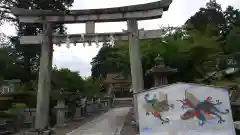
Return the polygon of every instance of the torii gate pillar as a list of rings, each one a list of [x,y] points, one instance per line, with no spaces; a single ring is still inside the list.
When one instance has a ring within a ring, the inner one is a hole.
[[[40,68],[39,66],[39,70],[38,84],[37,101],[37,108],[36,112],[35,129],[43,129],[48,126],[49,122],[49,104],[50,98],[51,84],[52,64],[53,51],[52,36],[52,25],[49,23],[44,23],[43,26],[43,41],[41,45]]]
[[[137,20],[129,20],[128,19],[127,24],[129,35],[129,48],[130,62],[131,70],[132,82],[132,86],[133,92],[135,93],[139,92],[139,91],[144,89],[143,75],[142,64],[140,49],[139,39],[138,34],[139,36],[138,25]],[[137,98],[134,94],[134,98],[133,96],[134,102],[134,112],[136,123],[138,123],[138,117]]]

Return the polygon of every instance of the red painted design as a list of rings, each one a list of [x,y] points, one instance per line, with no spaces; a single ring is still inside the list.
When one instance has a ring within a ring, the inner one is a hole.
[[[205,102],[209,102],[210,98],[208,97],[203,101]]]
[[[182,105],[186,106],[191,107],[191,104],[189,103],[185,103]]]
[[[152,114],[155,116],[153,117],[158,117],[160,114],[156,112],[152,112]]]

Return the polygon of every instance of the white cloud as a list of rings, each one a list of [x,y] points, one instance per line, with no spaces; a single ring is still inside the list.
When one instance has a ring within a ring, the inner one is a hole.
[[[141,21],[139,23],[139,28],[150,29],[155,29],[162,25],[165,26],[169,25],[174,26],[178,26],[184,24],[187,19],[198,11],[200,7],[204,7],[209,0],[174,0],[170,7],[168,11],[164,13],[163,17],[160,19]],[[91,69],[90,63],[92,59],[97,53],[99,49],[94,46],[90,47],[83,47],[80,43],[75,47],[71,47],[69,50],[65,47],[55,47],[53,63],[60,67],[65,67],[75,71],[80,71],[80,75],[87,76],[91,74],[90,68]],[[158,0],[75,0],[72,9],[85,9],[102,8],[122,6],[152,2]],[[126,22],[117,22],[113,23],[96,23],[96,32],[118,32],[123,30],[121,29],[126,29]],[[70,25],[66,25],[68,29],[67,32],[72,34],[81,33],[85,32],[84,24],[72,24]],[[233,5],[237,8],[240,8],[240,0],[216,0],[223,5],[223,9],[228,5]],[[7,24],[2,27],[0,27],[0,31],[2,31],[8,35],[12,35],[15,34],[15,29]]]

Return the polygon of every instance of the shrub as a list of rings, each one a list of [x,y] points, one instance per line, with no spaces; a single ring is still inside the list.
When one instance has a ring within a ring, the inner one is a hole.
[[[12,107],[13,100],[10,98],[6,98],[0,97],[0,111],[1,111],[9,110],[7,109]]]

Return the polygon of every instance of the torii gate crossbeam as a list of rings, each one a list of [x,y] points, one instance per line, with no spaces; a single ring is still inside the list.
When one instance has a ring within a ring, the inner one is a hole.
[[[62,44],[67,42],[68,39],[70,42],[71,43],[79,43],[92,42],[99,41],[97,42],[102,42],[109,41],[111,37],[111,36],[115,39],[113,40],[122,41],[126,41],[129,39],[128,36],[129,33],[127,32],[119,32],[115,33],[97,33],[91,34],[93,33],[85,34],[68,34],[66,35],[62,34],[53,35],[52,40],[53,44]],[[156,39],[161,37],[165,34],[164,31],[160,30],[139,30],[139,38],[140,40],[149,39]],[[37,35],[39,36],[22,36],[20,39],[20,43],[23,44],[33,44],[31,45],[37,44],[41,44],[43,41],[42,35]]]

